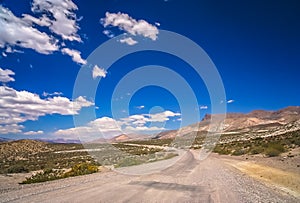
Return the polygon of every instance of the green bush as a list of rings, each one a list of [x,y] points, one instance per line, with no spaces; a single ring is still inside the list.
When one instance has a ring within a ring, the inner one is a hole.
[[[29,172],[29,169],[22,165],[14,165],[10,166],[7,170],[7,173],[25,173]]]
[[[94,165],[87,163],[79,163],[81,164],[76,164],[76,165],[72,167],[71,171],[67,172],[62,176],[64,177],[69,177],[83,175],[89,174],[93,173],[98,172],[98,167]]]
[[[63,178],[62,177],[62,172],[61,170],[47,169],[34,175],[28,178],[25,178],[27,179],[20,184],[29,184],[33,183],[44,182],[59,179]]]
[[[235,150],[232,154],[232,155],[237,156],[244,155],[246,153],[244,149],[237,149],[239,150]]]
[[[250,154],[254,155],[255,154],[259,154],[263,152],[264,150],[264,148],[259,146],[256,146],[250,149]]]
[[[273,148],[268,148],[265,150],[265,154],[269,157],[273,157],[278,156],[282,153],[278,150]]]
[[[216,145],[216,146],[213,150],[213,152],[220,154],[227,155],[231,153],[231,151],[224,146],[220,145]]]
[[[300,139],[294,138],[292,141],[292,143],[298,146],[300,146]]]
[[[119,163],[114,166],[117,168],[122,167],[126,167],[135,165],[139,165],[143,163],[145,163],[141,160],[137,159],[134,157],[128,157],[126,158],[125,158],[119,161]]]
[[[283,151],[284,153],[285,149],[283,145],[279,143],[270,143],[269,146],[269,148],[272,148],[277,150],[282,153]]]
[[[77,164],[74,166],[72,168],[69,172],[65,172],[65,173],[61,170],[49,169],[45,169],[45,170],[34,175],[26,179],[25,181],[21,182],[21,184],[28,184],[42,182],[50,181],[60,179],[69,177],[82,175],[89,174],[93,173],[98,172],[98,166],[87,163],[79,163],[81,164]]]

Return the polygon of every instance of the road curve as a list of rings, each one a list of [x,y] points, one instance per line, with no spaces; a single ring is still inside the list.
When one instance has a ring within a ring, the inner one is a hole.
[[[16,190],[7,192],[0,194],[0,202],[101,202],[199,202],[222,202],[226,203],[245,202],[300,202],[299,199],[284,193],[277,189],[263,184],[241,173],[224,162],[216,156],[210,156],[206,160],[202,161],[197,160],[192,152],[187,152],[175,165],[160,172],[154,174],[139,176],[126,175],[114,172],[100,173],[54,181],[45,183],[29,185],[25,185]]]

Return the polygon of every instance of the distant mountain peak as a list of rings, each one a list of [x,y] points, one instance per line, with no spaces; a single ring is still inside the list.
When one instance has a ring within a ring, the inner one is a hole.
[[[300,106],[290,106],[276,111],[256,110],[252,111],[248,113],[227,113],[226,118],[224,122],[224,133],[245,133],[249,132],[251,134],[262,131],[272,133],[274,134],[284,132],[291,130],[295,130],[300,129]],[[156,137],[160,139],[169,138],[173,138],[182,133],[177,133],[180,131],[185,133],[183,134],[188,134],[192,132],[199,131],[208,131],[210,127],[210,121],[212,117],[217,115],[206,114],[202,120],[198,123],[187,126],[182,128],[177,131],[166,131],[158,134]]]

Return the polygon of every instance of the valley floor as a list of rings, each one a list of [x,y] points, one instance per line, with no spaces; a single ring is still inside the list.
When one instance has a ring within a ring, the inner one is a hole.
[[[197,152],[193,151],[187,151],[176,164],[159,172],[147,175],[127,175],[111,171],[59,180],[43,183],[28,185],[16,185],[21,177],[14,180],[13,177],[0,177],[0,202],[226,202],[300,202],[299,182],[300,171],[296,168],[291,169],[287,172],[283,171],[284,163],[277,168],[274,168],[275,159],[263,158],[246,156],[240,157],[222,156],[215,154],[211,154],[208,158],[203,161],[197,160]],[[292,183],[285,185],[275,177],[289,177],[293,176]],[[271,180],[268,174],[273,174]],[[268,160],[265,165],[263,160]]]

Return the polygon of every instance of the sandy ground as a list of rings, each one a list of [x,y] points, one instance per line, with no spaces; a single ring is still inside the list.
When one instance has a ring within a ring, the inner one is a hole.
[[[213,154],[203,161],[197,160],[197,152],[193,151],[189,151],[182,156],[180,160],[170,167],[161,171],[146,175],[127,175],[113,171],[100,173],[37,184],[25,185],[21,186],[17,184],[18,177],[0,177],[0,202],[227,202],[300,202],[297,191],[292,190],[290,185],[280,186],[276,178],[269,180],[264,175],[270,171],[277,176],[292,175],[298,180],[299,174],[295,168],[286,171],[282,170],[283,164],[278,168],[272,167],[276,160],[259,157],[241,157],[221,156]],[[259,162],[264,159],[271,163],[265,165]],[[299,184],[297,181],[292,184]]]
[[[289,153],[285,153],[280,156],[276,157],[264,157],[263,155],[259,155],[229,156],[220,156],[221,159],[226,163],[232,166],[242,172],[248,175],[269,185],[277,187],[286,192],[291,194],[296,197],[300,198],[300,149],[298,148]]]
[[[264,157],[266,156],[260,154],[258,155],[250,155],[234,156],[220,155],[221,158],[227,158],[238,161],[248,161],[252,163],[266,166],[278,169],[289,172],[300,174],[300,148],[295,148],[295,149],[289,152],[288,152],[276,157]],[[290,155],[294,155],[291,158]]]

